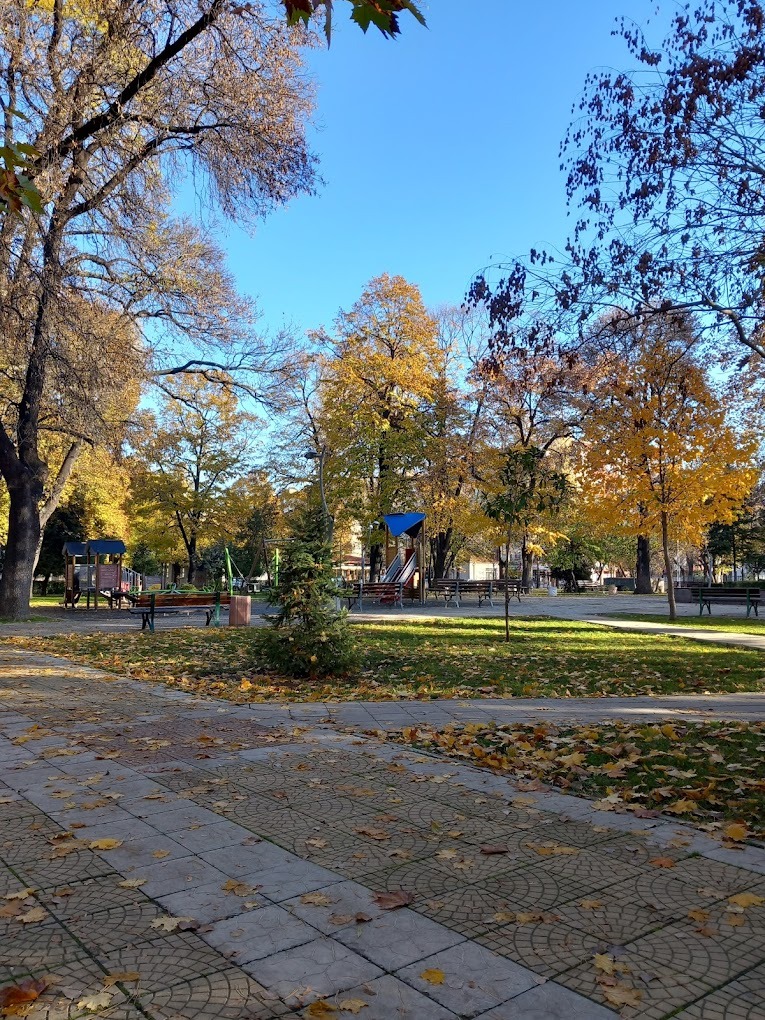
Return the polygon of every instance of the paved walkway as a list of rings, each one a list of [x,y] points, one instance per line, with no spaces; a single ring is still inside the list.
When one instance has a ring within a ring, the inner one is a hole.
[[[317,724],[277,728],[250,709],[114,677],[51,657],[3,648],[0,660],[0,991],[28,978],[39,979],[40,999],[25,1010],[35,1020],[93,1015],[102,1020],[247,1020],[311,1016],[425,1020],[605,1020],[610,1017],[761,1020],[765,968],[765,848],[729,849],[683,824],[600,811],[581,799],[519,786],[499,777]]]
[[[608,626],[617,629],[674,636],[693,640],[765,651],[765,630],[760,634],[750,634],[720,630],[705,630],[700,627],[674,626],[670,623],[659,623],[618,619],[596,616],[584,621],[590,623]]]

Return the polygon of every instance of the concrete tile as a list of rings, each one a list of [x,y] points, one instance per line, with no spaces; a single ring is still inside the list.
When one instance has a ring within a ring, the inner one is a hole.
[[[387,912],[373,921],[342,930],[334,936],[345,945],[388,971],[394,971],[464,941],[464,936],[410,910],[404,909]]]
[[[223,881],[214,881],[169,894],[156,896],[158,900],[167,911],[175,916],[189,916],[202,923],[213,922],[245,913],[249,910],[265,906],[268,902],[258,895],[256,889],[240,895],[233,891],[224,890],[223,886],[230,880],[223,876]]]
[[[267,841],[263,841],[252,845],[228,845],[200,854],[200,858],[230,877],[239,878],[269,868],[286,865],[297,859],[290,853]],[[240,829],[242,841],[251,834]]]
[[[317,930],[279,906],[269,905],[237,916],[216,922],[210,931],[203,933],[203,939],[237,965],[271,956],[276,953],[316,940]]]
[[[301,860],[291,856],[285,863],[275,865],[265,870],[253,872],[243,876],[243,880],[252,885],[259,886],[259,890],[266,898],[279,903],[311,891],[330,886],[341,881],[340,876],[322,867]]]
[[[380,969],[334,940],[321,937],[301,946],[281,952],[261,960],[243,964],[243,969],[263,985],[293,1007],[309,1003],[319,998],[342,992],[380,976]]]
[[[534,973],[471,942],[464,942],[397,971],[396,976],[461,1016],[473,1017],[535,986],[541,979]],[[431,984],[420,975],[431,969],[444,972],[443,984]]]
[[[618,1014],[553,982],[538,986],[481,1015],[477,1020],[617,1020]]]
[[[172,839],[196,854],[207,852],[229,846],[241,844],[242,839],[250,837],[250,833],[231,822],[223,820],[210,824],[200,825],[185,829],[172,831]]]
[[[151,824],[161,832],[171,833],[175,830],[186,829],[194,824],[207,825],[220,821],[220,816],[209,810],[186,800],[182,800],[166,806],[166,810],[155,815]]]
[[[456,1014],[427,998],[406,984],[391,975],[386,975],[341,993],[328,1000],[329,1004],[340,1010],[339,1017],[343,1016],[342,1007],[343,1001],[352,1000],[364,1002],[365,1006],[357,1014],[365,1020],[455,1020]]]
[[[174,860],[189,857],[189,850],[175,842],[167,836],[151,831],[148,836],[140,836],[135,839],[124,841],[123,845],[112,850],[97,851],[115,868],[126,873],[154,866],[159,860]],[[104,832],[108,838],[112,834],[108,826],[104,826]]]
[[[199,858],[190,856],[168,861],[140,869],[140,876],[147,878],[147,883],[141,887],[143,892],[152,897],[160,897],[216,882],[221,886],[227,881],[227,876]]]
[[[355,928],[359,923],[364,924],[369,922],[358,922],[355,915],[359,914],[372,920],[381,916],[383,912],[375,905],[373,892],[364,886],[352,881],[340,881],[330,887],[325,894],[330,900],[329,905],[303,904],[299,895],[283,902],[282,906],[323,933],[329,935],[334,935],[344,929]]]

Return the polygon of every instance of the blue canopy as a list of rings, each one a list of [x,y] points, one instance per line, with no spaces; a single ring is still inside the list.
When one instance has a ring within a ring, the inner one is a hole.
[[[87,543],[89,555],[113,555],[124,554],[126,551],[125,543],[121,540],[113,540],[102,539],[98,540],[91,540]]]
[[[419,534],[426,516],[424,513],[398,513],[392,514],[384,515],[384,520],[392,536],[397,537],[404,534],[414,538]]]
[[[64,556],[75,557],[84,557],[86,552],[86,542],[70,541],[64,544],[63,549]]]

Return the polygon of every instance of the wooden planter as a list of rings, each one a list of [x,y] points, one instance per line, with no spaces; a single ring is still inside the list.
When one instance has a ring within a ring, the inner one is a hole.
[[[251,600],[249,595],[240,596],[231,596],[229,611],[229,626],[233,626],[246,627],[250,625],[251,605]]]

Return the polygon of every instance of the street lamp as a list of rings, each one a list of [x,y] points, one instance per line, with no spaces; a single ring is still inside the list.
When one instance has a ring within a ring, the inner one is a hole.
[[[324,476],[324,467],[327,451],[326,445],[322,445],[320,452],[313,450],[304,451],[303,457],[308,460],[318,460],[320,493],[324,523],[324,533],[325,539],[328,543],[332,543],[333,531],[333,519],[329,512],[326,499]]]

